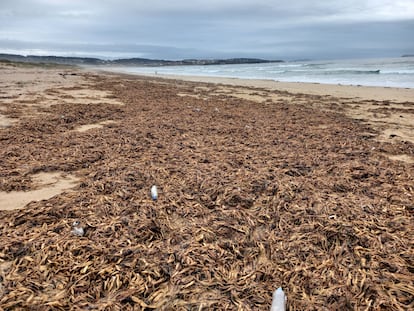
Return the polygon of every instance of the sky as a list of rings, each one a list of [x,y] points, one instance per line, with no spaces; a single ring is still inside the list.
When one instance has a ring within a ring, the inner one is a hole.
[[[404,54],[414,54],[414,0],[185,0],[0,0],[0,53],[43,55],[84,56],[107,58],[121,58],[138,57],[158,59],[214,58],[253,57],[257,58],[291,60],[298,59],[326,59],[398,57]]]

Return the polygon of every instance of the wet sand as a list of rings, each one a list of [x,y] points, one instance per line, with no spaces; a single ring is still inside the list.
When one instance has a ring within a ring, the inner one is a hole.
[[[0,240],[0,307],[6,309],[48,306],[52,308],[89,308],[189,310],[269,310],[272,291],[281,286],[285,289],[290,310],[413,309],[413,249],[414,103],[411,90],[381,89],[304,84],[286,84],[238,80],[189,81],[94,72],[72,68],[50,68],[2,65],[0,69]],[[148,192],[153,184],[159,188],[159,200],[152,201]],[[84,235],[73,235],[73,223],[79,221]]]
[[[268,80],[250,79],[225,78],[219,77],[195,76],[174,75],[146,74],[145,76],[158,78],[159,77],[167,79],[188,81],[229,85],[236,86],[261,88],[272,91],[273,90],[312,95],[330,96],[344,98],[359,100],[391,101],[396,102],[412,102],[414,97],[414,89],[404,88],[377,87],[361,86],[353,86],[334,84],[308,83],[292,82],[284,82]]]

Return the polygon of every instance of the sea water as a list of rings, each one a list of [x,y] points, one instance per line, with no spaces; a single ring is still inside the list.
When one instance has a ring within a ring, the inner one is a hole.
[[[112,70],[136,74],[151,74],[201,76],[223,77],[247,79],[264,79],[287,82],[302,82],[336,84],[390,87],[409,88],[414,88],[414,57],[402,57],[400,58],[368,59],[336,60],[322,61],[293,61],[253,64],[211,65],[207,65],[148,67],[126,67],[112,68]]]

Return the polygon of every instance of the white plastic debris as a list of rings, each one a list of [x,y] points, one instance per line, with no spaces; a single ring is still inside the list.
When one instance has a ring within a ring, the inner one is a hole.
[[[77,236],[83,236],[84,234],[84,229],[81,227],[74,227],[72,231],[71,230],[72,234],[73,234]]]
[[[271,307],[271,311],[285,311],[286,309],[286,297],[284,292],[280,286],[273,294],[273,298]]]
[[[77,236],[83,236],[85,233],[83,227],[80,226],[80,221],[75,221],[72,223],[73,229],[71,232],[73,234]]]
[[[158,193],[157,186],[153,185],[151,188],[151,197],[154,201],[158,199]]]

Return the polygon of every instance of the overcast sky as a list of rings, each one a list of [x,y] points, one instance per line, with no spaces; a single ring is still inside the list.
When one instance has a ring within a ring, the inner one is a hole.
[[[0,52],[24,54],[117,57],[137,57],[170,59],[197,58],[255,57],[286,60],[307,58],[314,59],[400,56],[414,53],[414,0],[238,0],[35,0],[0,0]]]

